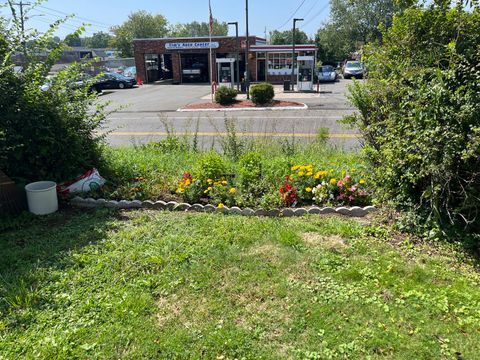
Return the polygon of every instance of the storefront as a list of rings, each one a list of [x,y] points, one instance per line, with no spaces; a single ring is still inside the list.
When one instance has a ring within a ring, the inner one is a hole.
[[[246,64],[246,37],[240,37],[238,41],[238,49],[239,59],[238,66],[239,74],[237,74],[236,54],[237,50],[237,37],[212,37],[211,42],[208,37],[194,38],[180,38],[138,39],[134,40],[134,48],[137,77],[144,82],[149,83],[161,80],[171,79],[175,84],[190,83],[210,83],[210,62],[211,60],[213,80],[220,84],[236,82],[238,79],[243,80],[245,76]],[[265,39],[253,36],[248,39],[250,43],[249,66],[250,78],[252,82],[266,82],[279,83],[290,79],[292,64],[292,45],[277,46],[267,45]],[[316,56],[316,51],[315,45],[296,45],[296,56]],[[213,58],[210,60],[210,48]],[[295,66],[295,78],[298,76]]]

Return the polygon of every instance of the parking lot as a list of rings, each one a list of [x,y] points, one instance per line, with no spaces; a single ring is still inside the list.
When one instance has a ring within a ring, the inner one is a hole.
[[[109,109],[119,109],[110,115],[106,130],[112,131],[107,140],[114,146],[145,143],[167,137],[166,125],[178,134],[193,136],[196,132],[201,146],[210,147],[219,137],[225,135],[225,116],[235,121],[239,135],[253,137],[294,137],[300,141],[306,141],[315,137],[320,128],[328,128],[332,142],[347,149],[356,148],[361,144],[357,132],[338,123],[338,120],[353,112],[353,108],[348,104],[346,97],[347,88],[351,80],[341,80],[334,83],[321,84],[320,93],[300,93],[286,94],[280,91],[276,97],[296,101],[308,104],[308,110],[254,111],[214,112],[177,112],[178,108],[192,102],[207,101],[210,90],[210,85],[145,85],[132,89],[108,91],[101,98],[111,102]]]

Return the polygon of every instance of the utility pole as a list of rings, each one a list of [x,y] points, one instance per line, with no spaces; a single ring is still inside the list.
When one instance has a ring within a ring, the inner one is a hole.
[[[234,25],[236,29],[236,60],[237,84],[237,92],[239,92],[240,88],[240,82],[239,63],[239,39],[238,26],[238,22],[229,22],[228,25]]]
[[[26,61],[27,49],[26,51],[25,31],[25,21],[24,6],[29,6],[32,4],[30,3],[25,3],[22,1],[18,2],[20,3],[12,3],[13,6],[19,6],[20,10],[20,16],[21,36],[21,41],[23,49],[24,61]]]
[[[245,78],[246,83],[247,99],[250,99],[249,88],[250,84],[249,67],[249,51],[250,47],[249,40],[249,23],[248,4],[248,0],[246,0],[246,80]]]
[[[292,91],[294,91],[294,82],[295,62],[295,36],[296,22],[301,21],[305,20],[304,19],[294,18],[293,21],[292,42],[293,40],[292,53],[292,64],[291,77],[291,81]]]

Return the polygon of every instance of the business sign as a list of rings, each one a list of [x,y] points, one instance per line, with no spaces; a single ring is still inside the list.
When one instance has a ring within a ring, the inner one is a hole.
[[[194,49],[215,49],[219,48],[219,43],[217,42],[185,42],[181,43],[166,43],[164,47],[168,50],[175,50]]]

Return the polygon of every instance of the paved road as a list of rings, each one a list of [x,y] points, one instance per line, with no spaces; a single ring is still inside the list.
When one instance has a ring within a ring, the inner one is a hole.
[[[345,97],[346,87],[350,82],[342,79],[339,83],[322,85],[321,94],[306,94],[300,99],[296,93],[293,100],[303,102],[309,106],[309,110],[265,111],[207,112],[176,112],[178,108],[188,103],[201,101],[200,99],[209,93],[209,87],[204,85],[145,85],[140,88],[109,92],[102,98],[112,102],[111,108],[125,106],[109,117],[109,122],[106,130],[113,131],[108,137],[110,144],[117,146],[144,143],[164,138],[171,129],[177,134],[191,137],[197,132],[200,145],[209,147],[218,142],[218,137],[226,135],[225,120],[233,121],[240,136],[263,138],[294,137],[300,141],[305,141],[315,137],[320,128],[328,128],[332,143],[348,149],[356,148],[361,144],[356,131],[347,128],[337,122],[342,117],[352,113],[353,109],[348,105]]]

